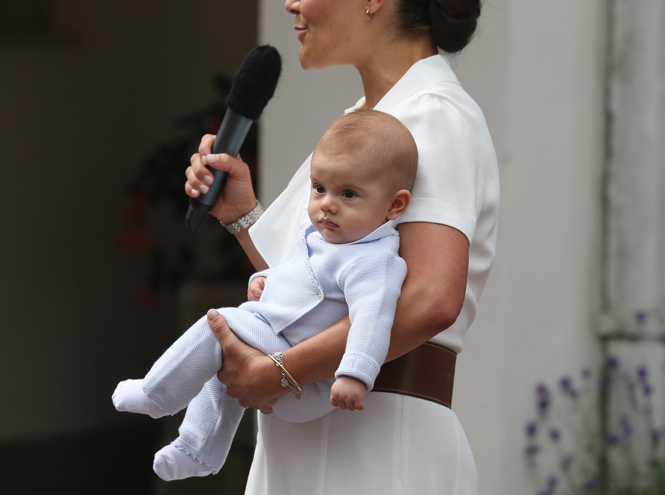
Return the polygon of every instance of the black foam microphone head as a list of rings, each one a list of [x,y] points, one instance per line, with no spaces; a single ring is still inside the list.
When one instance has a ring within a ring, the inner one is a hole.
[[[228,106],[233,112],[252,120],[257,120],[265,107],[274,94],[281,72],[282,61],[278,51],[270,45],[263,45],[255,48],[249,52],[234,77],[232,86],[227,101]]]

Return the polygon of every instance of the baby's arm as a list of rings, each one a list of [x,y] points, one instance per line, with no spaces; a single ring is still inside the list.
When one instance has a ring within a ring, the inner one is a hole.
[[[364,382],[355,378],[348,376],[340,376],[334,383],[332,387],[330,401],[333,406],[345,410],[363,410],[365,406],[363,400],[367,391],[367,387]]]
[[[250,278],[248,286],[248,301],[259,301],[265,287],[266,280],[270,273],[272,269],[267,269],[262,271],[254,273]]]
[[[406,274],[406,264],[397,254],[397,239],[385,239],[370,243],[366,247],[368,252],[359,254],[344,267],[338,282],[344,293],[349,310],[351,322],[345,353],[335,375],[337,379],[350,378],[361,383],[364,387],[364,391],[356,396],[361,404],[365,393],[373,388],[374,382],[386,357],[390,341],[390,335],[395,313],[396,306]],[[337,387],[335,382],[331,396],[331,404],[335,393],[347,392],[348,387],[341,385]],[[388,244],[391,240],[393,245]]]

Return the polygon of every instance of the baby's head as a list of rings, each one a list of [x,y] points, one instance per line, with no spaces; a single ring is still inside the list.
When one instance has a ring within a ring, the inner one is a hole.
[[[320,139],[314,151],[311,164],[311,190],[308,212],[313,225],[326,241],[337,244],[353,242],[366,236],[388,220],[397,218],[408,206],[417,169],[418,155],[416,144],[408,129],[397,119],[385,113],[370,110],[351,113],[337,120]]]

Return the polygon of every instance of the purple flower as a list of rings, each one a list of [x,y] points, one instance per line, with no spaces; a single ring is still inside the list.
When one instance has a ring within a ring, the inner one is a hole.
[[[628,437],[632,435],[633,431],[633,425],[625,414],[620,417],[619,424],[621,428],[621,431],[624,436],[624,437]]]
[[[653,388],[652,387],[649,383],[645,383],[642,389],[643,393],[646,397],[650,397],[651,396],[653,392]]]
[[[551,400],[551,394],[548,388],[545,384],[541,383],[536,386],[537,402],[537,408],[540,415],[545,416],[548,412]]]
[[[545,416],[549,410],[550,402],[549,398],[545,397],[543,397],[538,400],[538,405],[537,405],[539,413],[543,416]]]
[[[538,445],[534,444],[529,444],[525,447],[524,451],[527,456],[534,456],[540,452],[540,449]]]
[[[595,478],[591,478],[587,480],[585,484],[585,489],[588,491],[592,491],[596,489],[598,485],[597,481]]]
[[[612,384],[613,379],[613,375],[609,372],[607,372],[607,371],[603,373],[601,383],[600,385],[602,389],[607,390]]]
[[[553,442],[558,442],[561,436],[561,435],[560,431],[556,428],[552,428],[549,433],[550,433],[550,437]]]
[[[649,371],[647,366],[642,365],[637,368],[636,372],[638,377],[641,382],[646,382],[648,378]]]
[[[527,437],[530,438],[534,438],[538,431],[538,423],[534,421],[531,421],[526,424],[526,429],[525,427]]]
[[[572,380],[570,376],[565,376],[560,379],[560,387],[565,391],[569,391],[572,387]]]
[[[566,470],[570,467],[575,458],[574,454],[570,453],[563,455],[560,464],[561,469],[565,471]]]
[[[572,382],[572,378],[569,376],[565,376],[560,379],[559,384],[562,390],[570,397],[574,399],[577,399],[579,395],[577,391],[573,386]]]
[[[608,445],[615,445],[619,442],[619,438],[618,435],[612,432],[609,432],[606,436],[606,441]]]
[[[548,488],[551,490],[555,488],[557,486],[558,482],[558,478],[554,475],[550,475],[548,478],[547,483]]]
[[[654,428],[651,433],[651,438],[653,443],[657,445],[659,444],[662,438],[662,429],[656,428]]]
[[[588,379],[591,377],[592,373],[592,371],[590,367],[585,367],[581,372],[581,374],[582,378],[587,379]]]
[[[648,317],[648,312],[643,310],[639,310],[634,313],[634,317],[637,323],[640,324],[644,324],[646,321]]]
[[[619,358],[615,355],[609,355],[607,359],[606,364],[607,368],[611,370],[618,368],[620,363]]]

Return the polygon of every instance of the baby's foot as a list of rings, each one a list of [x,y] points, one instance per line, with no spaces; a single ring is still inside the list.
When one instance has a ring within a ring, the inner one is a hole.
[[[138,380],[127,380],[119,383],[114,392],[112,398],[113,403],[118,411],[132,412],[146,414],[155,419],[170,415],[162,409],[153,401],[145,395],[142,386],[142,380]]]
[[[213,473],[214,469],[206,464],[200,462],[176,447],[172,445],[167,445],[155,454],[153,469],[156,474],[163,480],[168,481],[183,479],[191,477],[199,477],[206,476]]]

